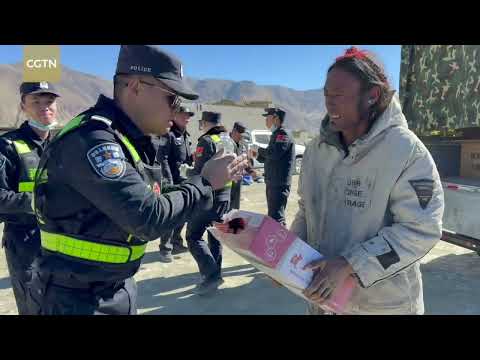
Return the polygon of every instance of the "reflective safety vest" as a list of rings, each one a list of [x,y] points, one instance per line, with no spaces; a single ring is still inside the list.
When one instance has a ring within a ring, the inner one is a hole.
[[[132,262],[140,259],[143,257],[147,243],[136,245],[129,244],[133,238],[131,234],[127,237],[125,244],[112,245],[111,243],[103,243],[102,239],[96,239],[92,241],[88,239],[46,231],[43,229],[44,221],[38,210],[34,207],[37,218],[40,224],[41,232],[41,244],[43,248],[49,251],[58,253],[85,260],[102,263],[120,264]],[[80,115],[69,122],[55,138],[55,141],[92,120],[101,121],[110,126],[112,121],[99,116],[92,116]],[[134,162],[134,165],[144,178],[149,176],[143,170],[143,163],[139,154],[127,137],[115,130],[116,135],[128,151]],[[40,169],[35,180],[36,188],[49,180],[45,175],[46,162]]]
[[[40,158],[36,152],[28,143],[23,140],[12,140],[12,142],[20,159],[19,170],[19,175],[18,192],[33,192],[34,188],[34,181],[40,159]]]
[[[212,140],[215,144],[217,144],[221,142],[221,138],[218,134],[214,134],[212,135],[208,135]],[[234,182],[230,181],[225,184],[224,189],[231,188]]]

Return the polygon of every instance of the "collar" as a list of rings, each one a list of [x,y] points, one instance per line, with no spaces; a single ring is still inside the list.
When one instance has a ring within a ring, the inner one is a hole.
[[[112,126],[117,129],[130,140],[132,141],[136,148],[145,154],[149,165],[153,164],[156,154],[154,145],[150,136],[144,134],[128,116],[117,105],[114,100],[103,95],[100,95],[94,108],[98,115],[103,115],[107,118],[112,121]]]
[[[19,129],[23,136],[27,139],[28,139],[38,146],[42,147],[43,149],[44,144],[50,140],[51,136],[51,132],[49,132],[48,136],[45,140],[41,139],[35,131],[29,126],[28,121],[24,121],[26,122],[23,122]]]
[[[182,129],[180,128],[174,123],[175,124],[171,127],[170,131],[172,131],[177,137],[183,135],[189,135],[188,131],[186,129]]]
[[[118,106],[113,99],[107,97],[103,95],[100,95],[95,106],[97,112],[99,109],[108,119],[112,120],[113,124],[119,129],[119,131],[133,141],[137,141],[140,140],[146,136],[128,116]]]

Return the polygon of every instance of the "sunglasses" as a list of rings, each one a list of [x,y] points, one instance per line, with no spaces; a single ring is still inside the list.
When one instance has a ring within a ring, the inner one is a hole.
[[[156,88],[157,88],[166,93],[170,95],[168,97],[169,101],[169,105],[174,111],[178,112],[180,109],[181,101],[180,97],[176,94],[170,91],[169,91],[158,85],[143,81],[144,80],[139,80],[140,83]]]

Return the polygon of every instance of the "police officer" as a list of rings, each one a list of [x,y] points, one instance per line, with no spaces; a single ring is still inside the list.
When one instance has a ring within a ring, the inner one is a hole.
[[[215,191],[213,208],[208,212],[202,213],[201,216],[192,218],[187,225],[187,232],[186,236],[189,249],[191,253],[198,265],[202,280],[196,287],[195,292],[199,295],[207,295],[217,290],[218,286],[224,282],[221,276],[222,252],[222,245],[208,232],[208,245],[202,238],[207,227],[211,225],[213,221],[221,221],[221,217],[229,210],[230,193],[232,182],[229,182],[225,182],[223,187]],[[193,172],[197,174],[201,172],[206,162],[214,156],[217,151],[218,146],[221,145],[221,134],[227,131],[221,121],[221,114],[213,112],[203,112],[200,120],[199,127],[203,134],[199,139],[195,153],[195,162]]]
[[[120,50],[114,82],[114,100],[101,95],[95,105],[69,122],[48,146],[41,159],[35,181],[34,205],[41,232],[42,255],[34,261],[28,301],[32,312],[43,314],[136,314],[136,286],[133,276],[138,270],[147,242],[180,225],[188,218],[211,208],[214,189],[219,188],[243,169],[243,159],[237,159],[233,156],[218,156],[205,166],[200,176],[193,177],[180,186],[178,191],[162,194],[158,181],[162,174],[153,166],[156,153],[149,134],[166,134],[179,103],[179,96],[194,100],[198,97],[185,83],[181,61],[156,46],[136,45],[123,45]]]
[[[265,108],[266,125],[272,132],[267,149],[259,148],[253,150],[252,155],[257,156],[257,160],[265,164],[265,173],[266,193],[268,208],[268,215],[280,223],[286,226],[285,209],[290,192],[291,180],[294,168],[295,160],[295,145],[291,135],[287,132],[283,126],[285,118],[285,111],[279,108]]]
[[[19,315],[29,314],[26,304],[26,284],[31,278],[31,265],[35,257],[40,252],[40,233],[31,203],[34,177],[41,155],[50,136],[50,129],[55,126],[57,109],[56,100],[59,94],[49,82],[37,82],[35,83],[22,83],[20,87],[21,109],[28,119],[16,130],[8,132],[0,137],[0,220],[5,222],[2,244],[5,248],[6,260]]]
[[[246,127],[243,123],[239,122],[235,122],[230,135],[234,143],[235,147],[235,152],[238,156],[246,152],[245,144],[243,142],[243,135],[246,131]],[[230,209],[240,209],[241,188],[242,182],[241,180],[239,181],[234,181],[231,190]]]
[[[165,170],[164,173],[171,185],[179,185],[188,179],[182,172],[181,169],[182,165],[186,165],[190,167],[193,165],[193,158],[191,148],[192,143],[187,128],[190,118],[195,115],[187,106],[181,106],[175,115],[173,121],[173,125],[167,135],[163,137],[157,156]],[[183,239],[181,234],[184,224],[183,224],[173,230],[170,236],[165,236],[160,239],[160,261],[168,263],[173,261],[172,255],[188,252],[188,248],[183,245]]]

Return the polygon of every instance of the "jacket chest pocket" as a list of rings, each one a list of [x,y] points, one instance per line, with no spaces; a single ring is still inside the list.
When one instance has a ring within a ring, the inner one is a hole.
[[[344,176],[337,178],[336,187],[337,198],[341,204],[340,205],[346,210],[357,212],[363,212],[369,210],[373,204],[373,192],[375,187],[376,177],[375,171],[373,171],[367,175],[357,175],[355,174]]]

